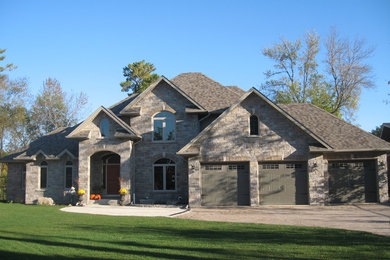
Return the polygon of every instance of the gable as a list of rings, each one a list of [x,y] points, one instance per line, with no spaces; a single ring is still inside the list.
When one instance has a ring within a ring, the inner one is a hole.
[[[102,121],[106,120],[107,124],[108,136],[106,137],[114,138],[112,137],[130,139],[136,140],[141,138],[137,134],[131,127],[118,117],[111,111],[103,107],[100,107],[88,118],[83,122],[73,131],[66,138],[85,139],[93,139],[102,138],[101,127]]]
[[[138,107],[140,107],[140,105],[145,97],[149,95],[149,93],[153,91],[155,89],[163,85],[163,86],[167,86],[171,88],[177,92],[180,95],[186,99],[191,103],[193,107],[201,110],[205,110],[204,109],[199,103],[194,100],[179,88],[167,79],[162,76],[151,85],[144,91],[140,94],[138,95],[128,104],[120,111],[120,114],[125,115],[131,113]]]
[[[212,159],[223,158],[226,160],[246,160],[256,158],[256,160],[282,160],[288,158],[295,159],[299,159],[303,158],[307,155],[310,144],[319,144],[318,140],[302,129],[282,111],[275,108],[271,103],[260,96],[253,89],[241,100],[226,111],[186,146],[178,152],[181,154],[194,154],[199,153],[202,158]],[[249,119],[251,115],[256,115],[259,120],[259,136],[254,137],[249,135]]]

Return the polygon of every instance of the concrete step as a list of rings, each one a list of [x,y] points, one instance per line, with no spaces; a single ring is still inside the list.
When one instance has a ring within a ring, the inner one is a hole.
[[[106,205],[110,205],[114,206],[119,205],[119,199],[110,199],[112,198],[108,199],[95,200],[91,200],[90,199],[89,204]]]

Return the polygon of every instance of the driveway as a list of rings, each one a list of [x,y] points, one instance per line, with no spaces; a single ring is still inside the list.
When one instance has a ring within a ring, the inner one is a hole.
[[[99,215],[122,216],[137,216],[160,217],[171,217],[185,212],[188,210],[178,207],[148,207],[126,206],[122,206],[100,205],[95,205],[93,204],[82,207],[77,206],[61,208],[62,211],[76,213],[92,214]]]
[[[255,208],[244,207],[240,208],[195,208],[183,214],[174,216],[180,218],[214,221],[250,223],[258,223],[282,225],[313,226],[335,228],[364,231],[386,236],[390,236],[390,205],[368,204],[358,204],[358,205],[318,207],[314,206],[263,206]]]

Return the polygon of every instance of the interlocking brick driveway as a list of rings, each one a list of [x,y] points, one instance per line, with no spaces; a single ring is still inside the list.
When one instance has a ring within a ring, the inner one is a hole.
[[[183,218],[214,221],[237,222],[272,224],[283,225],[314,226],[336,228],[365,231],[381,235],[390,236],[390,205],[368,204],[356,204],[358,205],[317,207],[315,206],[263,206],[255,208],[244,207],[238,208],[195,208],[186,213],[175,216],[178,218]]]

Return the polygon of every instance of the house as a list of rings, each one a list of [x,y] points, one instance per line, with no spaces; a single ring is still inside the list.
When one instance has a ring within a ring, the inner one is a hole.
[[[73,127],[58,129],[31,143],[27,149],[1,159],[9,165],[7,199],[29,204],[34,203],[41,197],[52,197],[56,203],[66,203],[65,194],[72,185],[87,191],[87,195],[99,193],[106,197],[117,197],[119,188],[129,189],[126,202],[164,204],[187,203],[192,207],[207,206],[250,206],[288,204],[324,205],[338,203],[388,202],[388,190],[386,154],[390,152],[390,144],[338,118],[311,104],[275,104],[254,88],[246,92],[235,86],[224,86],[200,73],[183,73],[170,80],[162,76],[141,94],[134,94],[108,108],[100,107],[83,122]]]

